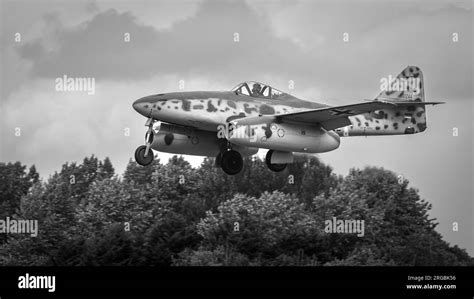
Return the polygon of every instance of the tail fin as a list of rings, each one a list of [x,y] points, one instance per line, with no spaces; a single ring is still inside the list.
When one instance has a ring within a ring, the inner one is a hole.
[[[426,111],[424,103],[425,100],[423,74],[420,68],[416,66],[408,66],[395,78],[390,77],[381,80],[381,92],[376,98],[376,100],[390,102],[398,105],[392,109],[388,109],[383,112],[387,114],[386,123],[389,126],[384,125],[388,134],[412,134],[425,131],[427,126],[426,119]]]
[[[387,100],[392,101],[407,101],[424,102],[424,89],[423,74],[419,67],[415,66],[408,66],[395,78],[389,77],[381,80],[381,88],[382,92],[376,97],[376,100],[385,101]]]
[[[381,92],[375,99],[376,101],[387,102],[393,104],[393,108],[385,109],[350,117],[352,124],[349,135],[355,136],[412,134],[425,131],[427,127],[426,112],[425,106],[439,104],[442,102],[425,102],[423,74],[419,67],[415,66],[407,66],[396,78],[390,77],[381,80]]]

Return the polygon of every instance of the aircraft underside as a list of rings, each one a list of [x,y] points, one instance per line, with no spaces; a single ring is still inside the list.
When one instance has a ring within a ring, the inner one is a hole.
[[[209,131],[161,122],[158,128],[153,128],[154,119],[150,119],[146,122],[149,129],[146,135],[146,145],[139,147],[135,154],[136,161],[142,165],[147,165],[154,159],[151,150],[147,156],[145,152],[151,149],[161,152],[177,154],[205,156],[216,158],[216,166],[220,167],[228,174],[238,174],[243,166],[243,156],[250,156],[256,154],[260,148],[269,149],[266,158],[266,163],[270,170],[278,172],[283,171],[287,165],[310,154],[325,152],[333,150],[339,146],[340,140],[339,136],[333,132],[328,132],[319,126],[306,126],[286,124],[270,124],[268,128],[258,126],[234,129],[229,136],[220,139],[217,131]],[[241,133],[240,129],[248,129]],[[247,135],[251,130],[253,134]]]

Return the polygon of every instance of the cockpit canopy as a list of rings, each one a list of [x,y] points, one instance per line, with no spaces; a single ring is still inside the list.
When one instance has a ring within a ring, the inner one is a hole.
[[[285,96],[290,96],[283,92],[268,85],[259,82],[253,81],[247,81],[237,85],[237,86],[232,89],[236,94],[249,96],[261,98],[274,99],[281,99]]]

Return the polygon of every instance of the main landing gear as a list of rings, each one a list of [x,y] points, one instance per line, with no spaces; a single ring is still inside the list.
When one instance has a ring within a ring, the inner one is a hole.
[[[226,174],[231,175],[235,175],[239,173],[242,169],[243,167],[243,160],[241,155],[238,151],[232,150],[227,150],[223,152],[218,154],[216,158],[216,165],[221,167]]]
[[[151,118],[149,118],[144,126],[148,126],[148,128],[147,132],[145,136],[145,145],[140,146],[136,149],[135,154],[135,159],[138,164],[144,166],[146,166],[152,163],[154,159],[154,155],[152,149],[151,150],[151,145],[153,141],[154,134],[153,129],[154,120]]]
[[[241,154],[237,151],[228,148],[222,152],[217,155],[216,160],[216,166],[220,167],[226,174],[231,175],[236,175],[242,170],[243,166],[243,160]],[[274,152],[273,150],[269,150],[266,156],[265,161],[269,169],[275,172],[281,172],[285,170],[288,164],[274,164],[270,163],[272,155]]]
[[[269,169],[275,172],[280,172],[284,170],[287,166],[287,164],[272,164],[271,162],[271,158],[274,152],[273,150],[269,150],[266,155],[265,161]]]

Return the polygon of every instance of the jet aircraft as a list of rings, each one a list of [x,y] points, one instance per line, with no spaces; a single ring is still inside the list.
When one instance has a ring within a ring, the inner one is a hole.
[[[393,80],[382,91],[375,99],[348,105],[332,106],[303,100],[268,85],[253,81],[244,82],[229,91],[204,91],[164,93],[143,97],[133,102],[133,108],[147,119],[145,124],[148,128],[145,137],[145,145],[139,146],[135,152],[136,162],[143,166],[149,165],[154,159],[153,150],[170,153],[216,157],[216,165],[229,175],[234,175],[240,172],[243,166],[242,156],[248,156],[256,154],[260,148],[268,149],[265,160],[269,169],[276,172],[282,171],[299,156],[331,151],[340,147],[341,137],[415,134],[426,131],[427,125],[425,105],[443,104],[443,102],[425,102],[423,75],[419,67],[409,65]]]

